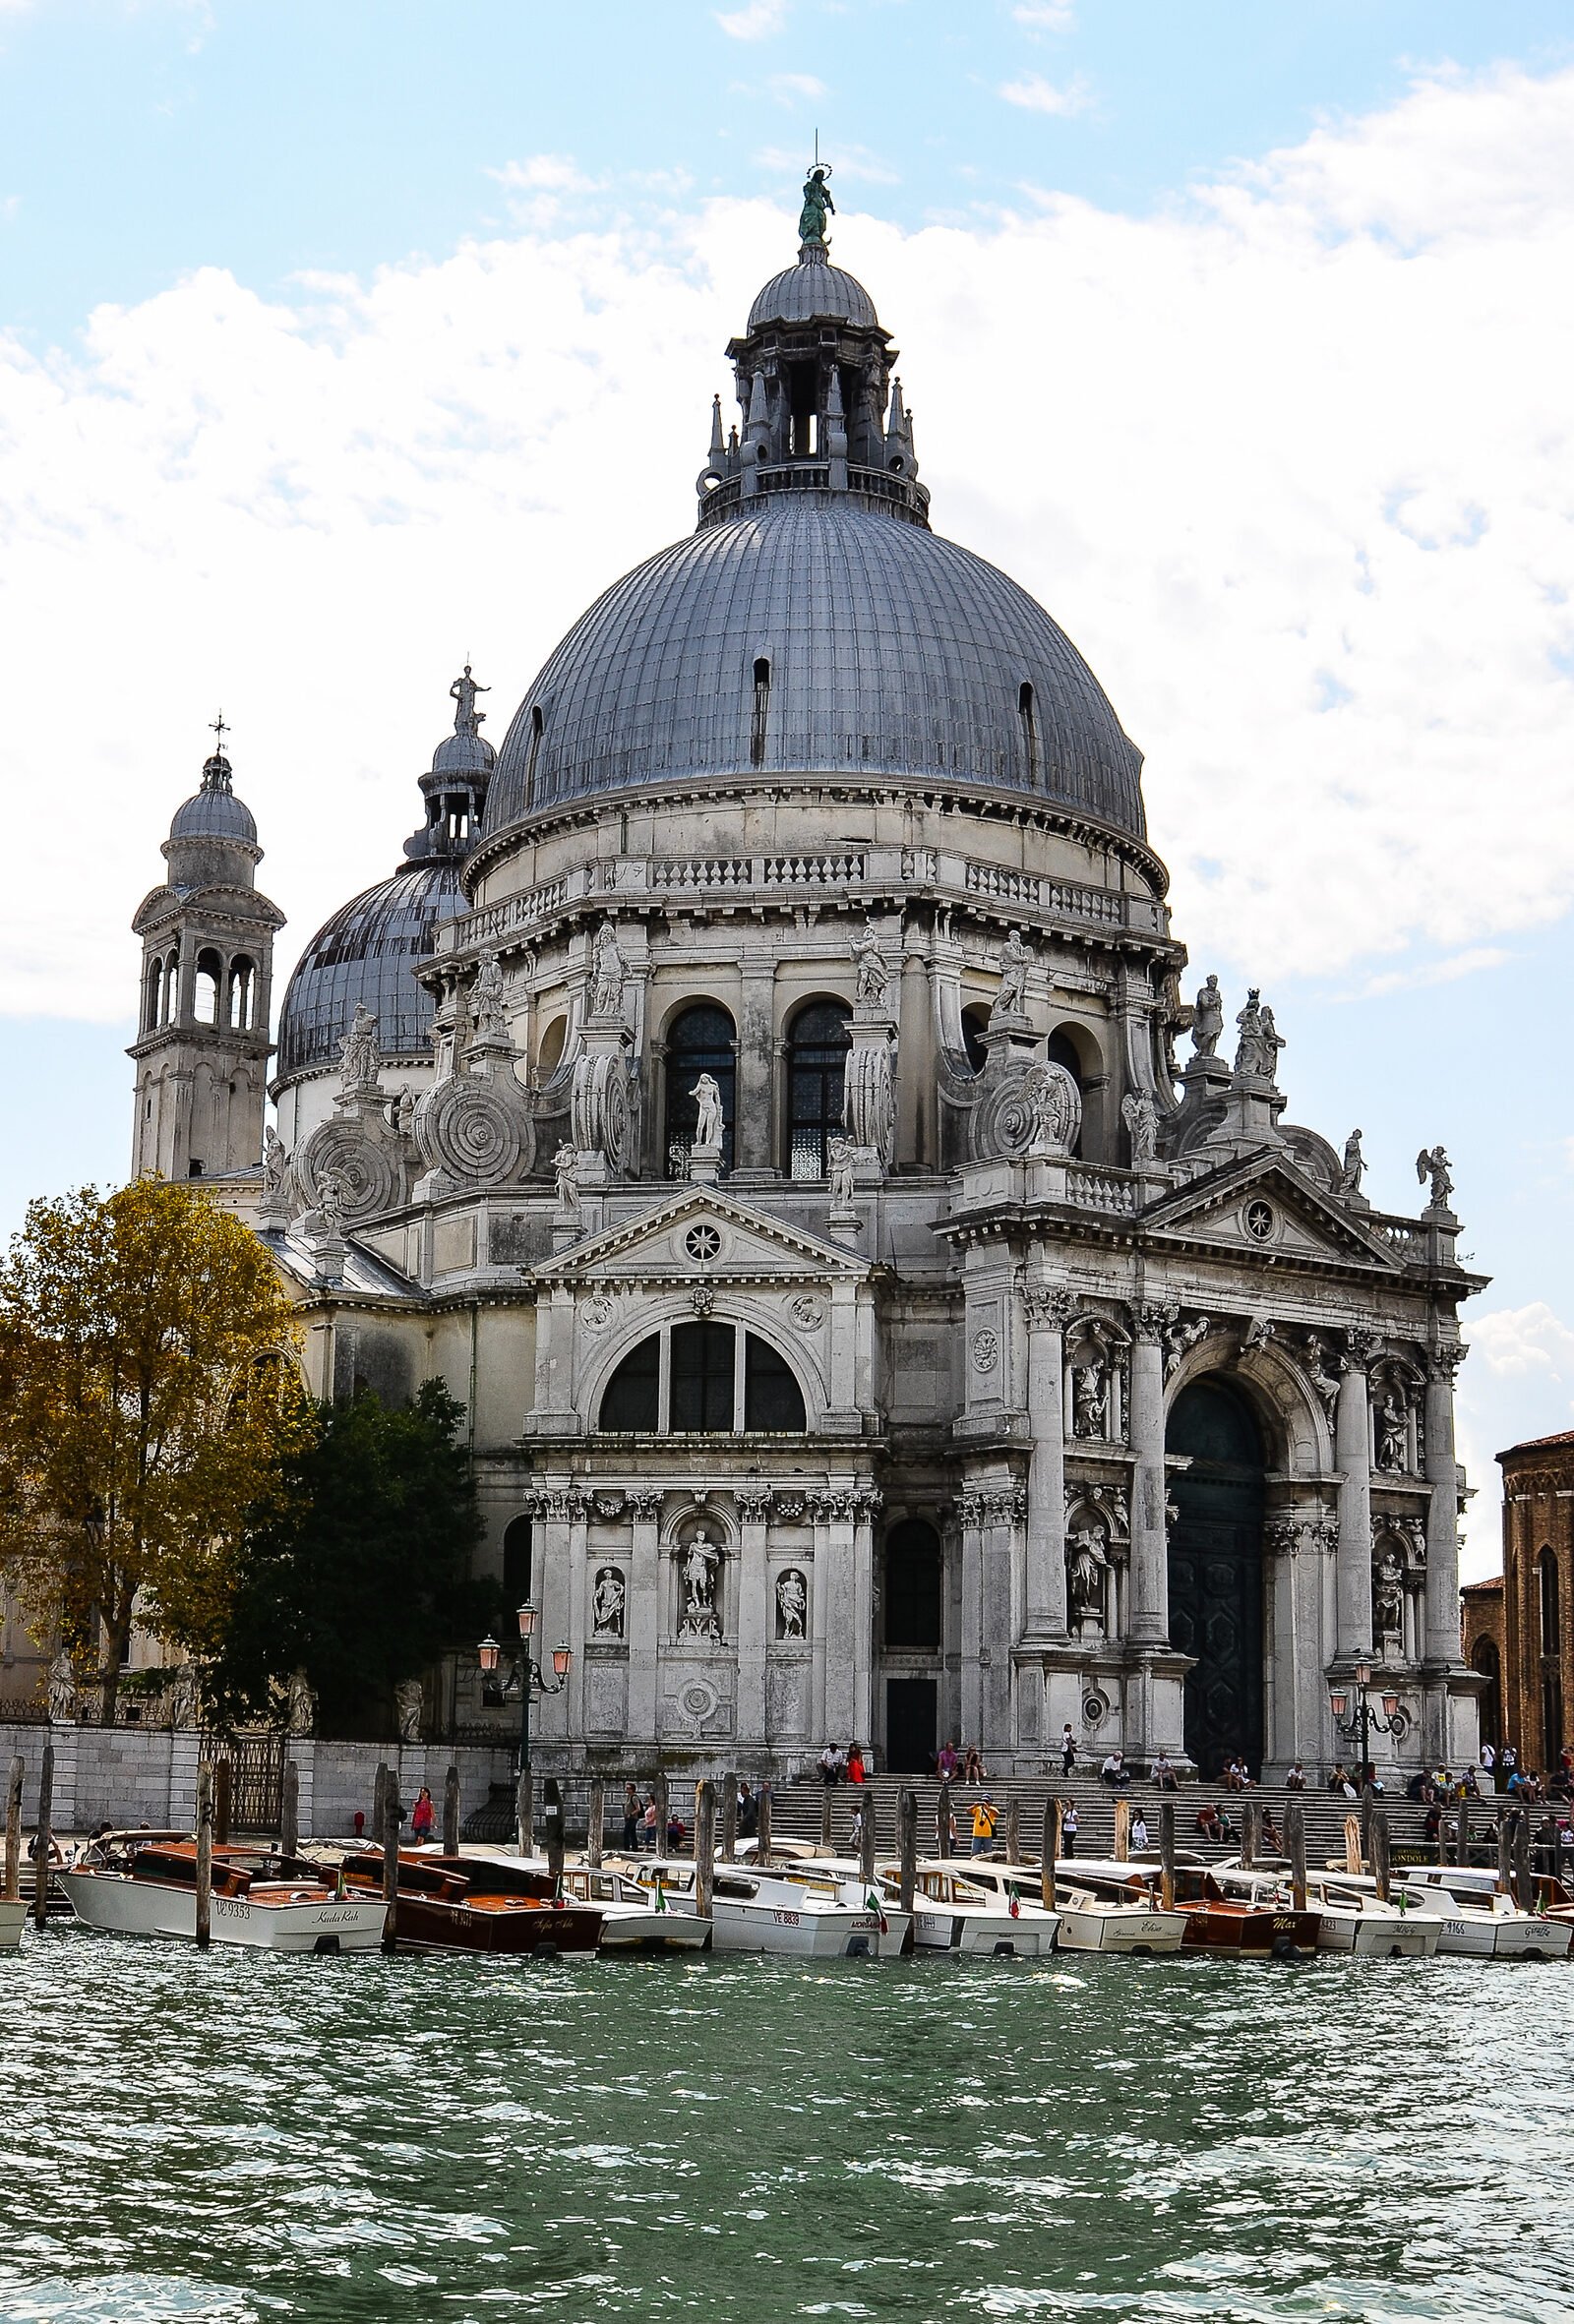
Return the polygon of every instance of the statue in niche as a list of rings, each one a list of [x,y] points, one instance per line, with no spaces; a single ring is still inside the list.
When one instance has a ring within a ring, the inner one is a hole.
[[[613,924],[604,921],[597,930],[592,950],[592,1015],[615,1016],[621,1013],[623,994],[628,969]]]
[[[1073,1434],[1080,1438],[1102,1438],[1106,1432],[1108,1405],[1107,1365],[1096,1355],[1073,1367]]]
[[[622,1639],[625,1633],[626,1583],[621,1570],[612,1565],[598,1569],[595,1577],[592,1603],[594,1632],[597,1637]]]
[[[1408,1414],[1403,1400],[1391,1387],[1383,1396],[1377,1409],[1377,1466],[1385,1471],[1403,1472],[1408,1464]]]
[[[780,1573],[776,1584],[777,1636],[779,1639],[804,1639],[806,1635],[807,1603],[807,1582],[801,1571],[789,1568]]]
[[[828,1141],[828,1155],[830,1197],[833,1208],[844,1208],[852,1204],[854,1197],[854,1149],[850,1139],[838,1132]]]
[[[826,220],[828,214],[835,214],[835,207],[825,182],[831,172],[829,165],[817,165],[812,170],[804,185],[799,229],[801,244],[824,247],[826,240]]]
[[[1339,1389],[1338,1378],[1328,1369],[1325,1346],[1316,1335],[1308,1334],[1306,1340],[1306,1370],[1325,1411],[1328,1422],[1332,1426]]]
[[[1105,1611],[1105,1577],[1110,1568],[1101,1533],[1089,1524],[1072,1535],[1067,1543],[1067,1603],[1069,1616],[1082,1629],[1103,1627]]]
[[[1346,1194],[1359,1193],[1366,1167],[1362,1149],[1362,1131],[1356,1127],[1345,1143],[1339,1191]]]
[[[1391,1547],[1383,1552],[1373,1571],[1373,1626],[1376,1637],[1383,1639],[1403,1639],[1403,1565],[1398,1552]]]
[[[1195,1056],[1210,1057],[1215,1054],[1224,1024],[1223,1001],[1216,975],[1210,974],[1195,998],[1192,1028],[1192,1040]]]
[[[860,1004],[881,1005],[885,1003],[890,975],[881,956],[878,940],[873,930],[866,924],[861,933],[851,940],[850,948],[856,969],[856,999]]]
[[[1143,1093],[1128,1093],[1122,1102],[1121,1112],[1130,1138],[1132,1166],[1139,1169],[1155,1160],[1158,1129],[1158,1114],[1151,1099]]]
[[[77,1720],[79,1705],[79,1692],[72,1659],[63,1645],[57,1652],[49,1666],[47,1682],[48,1717],[53,1724],[71,1724]]]
[[[701,1073],[695,1088],[688,1094],[696,1101],[696,1118],[694,1142],[695,1147],[718,1149],[723,1145],[724,1126],[721,1095],[718,1083],[710,1073]]]
[[[271,1123],[266,1129],[262,1162],[263,1175],[263,1207],[274,1207],[282,1201],[290,1157],[276,1128]]]
[[[318,1207],[322,1234],[328,1238],[338,1238],[342,1236],[347,1191],[345,1181],[337,1171],[328,1170],[320,1178]]]
[[[412,1678],[399,1683],[394,1690],[394,1702],[398,1741],[402,1744],[417,1744],[421,1739],[421,1728],[424,1705],[423,1690],[419,1679]]]
[[[352,1023],[341,1046],[341,1094],[376,1084],[378,1077],[378,1018],[361,1003],[357,1002]]]
[[[1447,1210],[1454,1189],[1449,1160],[1443,1147],[1439,1144],[1428,1150],[1422,1150],[1417,1159],[1418,1183],[1430,1179],[1428,1207]]]
[[[392,1125],[399,1136],[407,1138],[413,1135],[413,1123],[417,1101],[414,1091],[408,1083],[400,1086],[392,1110]]]
[[[1009,932],[999,958],[1000,984],[991,1012],[991,1021],[1023,1013],[1026,979],[1031,958],[1019,930],[1013,926]]]
[[[572,1143],[565,1141],[558,1148],[554,1157],[554,1172],[559,1213],[565,1216],[578,1216],[580,1198],[577,1177],[577,1152]]]
[[[480,723],[484,721],[485,713],[478,712],[475,706],[478,693],[492,689],[473,681],[470,664],[466,663],[461,677],[453,682],[449,690],[451,698],[455,700],[454,733],[476,737]]]
[[[471,1010],[477,1038],[483,1041],[509,1038],[502,972],[496,953],[490,951],[483,955],[476,971],[470,993]]]
[[[715,1600],[716,1584],[722,1553],[712,1545],[701,1527],[679,1552],[679,1572],[683,1594],[683,1608],[679,1628],[680,1637],[719,1639],[721,1635]]]

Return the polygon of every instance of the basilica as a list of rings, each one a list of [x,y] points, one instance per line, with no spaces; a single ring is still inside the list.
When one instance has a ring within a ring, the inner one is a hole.
[[[1373,1750],[1402,1766],[1474,1757],[1479,1678],[1461,1659],[1453,1396],[1465,1272],[1443,1148],[1419,1157],[1420,1216],[1380,1215],[1363,1193],[1360,1132],[1338,1143],[1288,1120],[1272,1005],[1188,977],[1144,819],[1140,753],[1070,639],[1008,576],[935,530],[891,338],[862,283],[833,263],[810,181],[796,261],[764,284],[728,350],[738,416],[714,406],[693,532],[607,587],[528,683],[494,750],[481,681],[464,670],[398,865],[342,906],[305,946],[273,1020],[270,965],[282,915],[257,888],[258,834],[221,743],[169,829],[166,880],[145,900],[133,1166],[209,1179],[263,1237],[300,1309],[302,1359],[316,1394],[403,1398],[437,1375],[463,1405],[494,1573],[573,1653],[567,1684],[538,1708],[540,1762],[562,1770],[787,1773],[830,1741],[860,1740],[881,1769],[923,1770],[946,1738],[979,1744],[999,1774],[1044,1767],[1069,1723],[1083,1753],[1284,1768],[1353,1756],[1335,1721],[1363,1664],[1393,1703]],[[429,1673],[422,1712],[434,1736],[487,1721],[479,1675],[460,1654]]]

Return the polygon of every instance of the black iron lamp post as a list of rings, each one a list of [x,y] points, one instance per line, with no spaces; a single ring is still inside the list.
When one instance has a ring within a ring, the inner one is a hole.
[[[551,1654],[553,1677],[549,1680],[533,1655],[531,1643],[538,1620],[538,1608],[528,1600],[516,1610],[521,1644],[518,1669],[520,1685],[520,1726],[515,1774],[524,1774],[530,1767],[529,1717],[532,1693],[553,1694],[561,1691],[568,1679],[574,1652],[566,1642],[556,1645]],[[490,1675],[498,1671],[503,1651],[498,1641],[490,1635],[480,1642],[477,1650],[481,1671]]]
[[[1358,1702],[1353,1715],[1347,1717],[1352,1694],[1351,1688],[1330,1688],[1330,1704],[1336,1731],[1349,1742],[1360,1742],[1360,1786],[1363,1794],[1369,1789],[1370,1733],[1389,1734],[1401,1742],[1412,1722],[1402,1706],[1397,1692],[1386,1688],[1381,1694],[1382,1714],[1372,1711],[1370,1700],[1372,1674],[1370,1663],[1362,1658],[1354,1667],[1354,1692]]]

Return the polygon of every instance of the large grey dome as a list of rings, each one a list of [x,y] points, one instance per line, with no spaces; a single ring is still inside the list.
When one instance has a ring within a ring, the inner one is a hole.
[[[526,694],[505,740],[487,809],[489,836],[539,808],[585,796],[699,777],[814,772],[921,776],[967,791],[1038,795],[1141,837],[1140,756],[1082,656],[1037,603],[1003,572],[957,545],[840,494],[782,492],[659,553],[611,587],[569,632]]]
[[[466,907],[459,885],[460,859],[443,858],[409,866],[363,892],[335,912],[307,945],[289,983],[280,1013],[276,1071],[280,1078],[331,1063],[338,1054],[359,1002],[379,1019],[378,1045],[384,1057],[422,1057],[429,1051],[433,1001],[413,974],[416,962],[432,954],[440,924]]]
[[[870,295],[853,275],[826,263],[808,265],[800,263],[779,272],[760,290],[751,307],[747,329],[752,333],[767,323],[798,325],[813,321],[841,321],[867,328],[878,328],[878,315]]]

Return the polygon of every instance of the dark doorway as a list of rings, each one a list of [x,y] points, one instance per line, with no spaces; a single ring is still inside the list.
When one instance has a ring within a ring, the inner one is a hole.
[[[932,1770],[938,1748],[938,1681],[931,1678],[893,1678],[886,1680],[886,1771],[894,1773],[926,1773]]]
[[[1171,1492],[1180,1514],[1171,1533],[1169,1560],[1170,1633],[1175,1649],[1197,1659],[1184,1687],[1184,1747],[1206,1780],[1216,1780],[1226,1760],[1239,1752],[1257,1772],[1263,1749],[1263,1448],[1255,1420],[1244,1399],[1226,1382],[1209,1378],[1185,1388],[1177,1399],[1166,1435],[1168,1451],[1191,1457],[1188,1470],[1171,1477]]]

